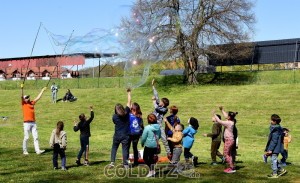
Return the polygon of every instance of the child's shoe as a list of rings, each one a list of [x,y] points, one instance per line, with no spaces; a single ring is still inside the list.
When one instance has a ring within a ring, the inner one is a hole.
[[[61,169],[62,171],[66,171],[67,170],[66,167],[62,167]]]
[[[225,169],[224,172],[230,174],[231,173],[235,173],[237,171],[235,169],[228,167],[230,168]]]
[[[80,160],[77,159],[75,162],[77,165],[78,166],[80,166],[81,165]]]
[[[111,169],[115,167],[114,162],[111,162],[108,166],[109,169]]]
[[[264,163],[267,163],[267,158],[268,158],[265,154],[262,156]]]
[[[278,176],[280,176],[286,174],[287,172],[285,169],[281,168],[278,172]]]
[[[151,177],[155,176],[156,172],[154,170],[150,170],[146,177]]]
[[[279,177],[278,174],[271,173],[273,174],[268,175],[268,178],[278,178]]]
[[[198,165],[198,157],[197,156],[193,156],[192,159],[193,164],[194,166]]]
[[[89,161],[87,160],[85,160],[84,163],[85,166],[89,166]]]

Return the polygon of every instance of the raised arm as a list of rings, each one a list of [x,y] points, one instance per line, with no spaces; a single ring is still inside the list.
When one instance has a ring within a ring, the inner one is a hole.
[[[131,107],[131,90],[129,87],[127,90],[127,99],[128,99],[127,101],[127,105],[130,109]]]
[[[36,102],[40,99],[43,93],[47,88],[45,86],[34,100]]]
[[[21,98],[22,102],[24,99],[23,98],[24,94],[23,90],[24,84],[21,84]]]
[[[220,106],[219,108],[221,111],[223,115],[227,120],[228,117],[228,113],[225,111],[223,106]]]
[[[152,83],[153,94],[154,96],[152,98],[154,104],[154,101],[157,105],[159,102],[159,98],[158,93],[154,85],[155,85],[155,81],[153,78]]]

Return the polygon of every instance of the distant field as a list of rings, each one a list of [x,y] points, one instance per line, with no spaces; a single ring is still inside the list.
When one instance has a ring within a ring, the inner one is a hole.
[[[202,86],[171,85],[162,78],[158,78],[158,90],[161,97],[168,97],[171,101],[170,105],[176,105],[180,108],[178,115],[185,126],[188,118],[192,116],[197,118],[200,122],[200,126],[192,152],[199,157],[200,164],[193,170],[201,176],[197,178],[187,178],[179,175],[179,182],[271,182],[266,176],[271,172],[270,164],[263,163],[261,158],[267,139],[270,114],[277,113],[282,117],[282,126],[290,128],[293,140],[290,145],[288,162],[293,163],[286,167],[288,174],[272,182],[293,182],[300,181],[299,141],[300,137],[300,113],[299,98],[300,84],[291,82],[278,84],[268,84],[218,85],[214,84]],[[107,178],[104,174],[105,165],[109,164],[112,139],[114,126],[111,119],[114,109],[114,105],[119,102],[126,105],[126,92],[124,87],[106,88],[90,88],[76,87],[76,79],[74,84],[65,86],[65,81],[60,81],[59,98],[63,96],[65,92],[64,88],[71,88],[74,95],[79,99],[75,102],[71,103],[58,102],[56,105],[51,103],[50,90],[47,90],[42,98],[36,105],[36,116],[38,125],[40,145],[42,149],[47,149],[46,153],[42,155],[35,155],[31,136],[29,142],[29,156],[22,156],[22,148],[23,132],[20,99],[20,91],[17,84],[6,87],[12,90],[4,90],[5,85],[1,82],[1,93],[0,98],[1,102],[0,115],[10,117],[5,121],[0,120],[0,182],[121,182],[130,182],[134,181],[143,182],[149,182],[146,178],[116,178]],[[224,105],[225,110],[238,111],[237,126],[239,131],[238,168],[237,174],[228,175],[223,173],[224,165],[210,166],[210,139],[201,135],[211,131],[211,109],[217,109],[217,105]],[[94,105],[95,118],[91,126],[90,151],[91,167],[75,167],[75,161],[79,148],[79,133],[73,132],[73,121],[77,120],[79,113],[84,113],[89,116],[88,105]],[[68,171],[53,171],[52,166],[52,152],[48,144],[51,132],[58,120],[63,120],[68,137],[67,161]],[[141,105],[144,117],[153,111],[151,100],[152,92],[148,81],[144,87],[135,88],[132,93],[132,99]],[[35,88],[33,83],[25,82],[25,93],[36,96],[45,83],[38,83]],[[166,174],[161,178],[152,178],[150,182],[174,182],[174,178],[169,178]],[[88,82],[81,85],[97,85],[96,81]],[[119,150],[117,163],[121,163],[121,150]],[[133,174],[137,172],[137,168],[132,170]],[[280,75],[272,75],[273,79]]]

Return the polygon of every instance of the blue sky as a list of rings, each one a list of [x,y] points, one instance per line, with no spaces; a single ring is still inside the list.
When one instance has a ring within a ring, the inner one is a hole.
[[[2,0],[0,8],[0,58],[25,57],[30,56],[34,44],[33,56],[38,55],[48,55],[55,54],[45,30],[43,27],[45,27],[53,33],[60,35],[70,35],[74,29],[74,35],[81,36],[96,28],[106,29],[108,30],[119,24],[121,17],[130,15],[130,6],[133,0],[40,0]],[[258,41],[282,39],[296,38],[300,38],[300,25],[298,21],[299,14],[300,0],[288,0],[284,1],[274,0],[258,0],[255,4],[254,11],[256,15],[257,21],[255,25],[255,34],[252,41]],[[34,41],[37,34],[38,28],[41,22],[43,26],[40,30],[35,46]],[[59,55],[62,51],[56,50]]]

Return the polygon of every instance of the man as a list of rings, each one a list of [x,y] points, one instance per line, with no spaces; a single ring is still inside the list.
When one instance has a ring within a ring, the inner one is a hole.
[[[55,84],[55,82],[53,82],[53,84],[51,86],[52,98],[52,102],[55,103],[57,102],[57,96],[58,88]]]
[[[46,89],[46,87],[41,90],[41,91],[36,98],[32,101],[30,100],[30,96],[28,95],[24,95],[23,90],[23,84],[21,84],[21,101],[23,114],[23,118],[24,124],[23,122],[24,132],[23,149],[23,153],[24,155],[28,155],[27,146],[27,142],[29,138],[29,134],[32,133],[33,138],[34,142],[35,151],[37,154],[41,154],[46,151],[44,150],[40,150],[39,146],[38,137],[37,126],[35,120],[35,111],[34,106],[36,103],[41,97],[43,93]]]

